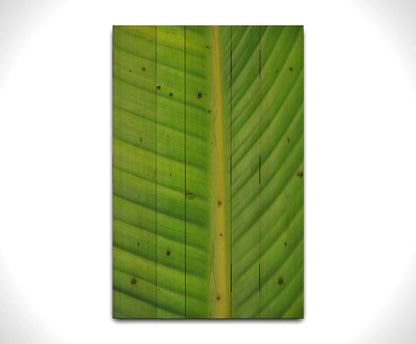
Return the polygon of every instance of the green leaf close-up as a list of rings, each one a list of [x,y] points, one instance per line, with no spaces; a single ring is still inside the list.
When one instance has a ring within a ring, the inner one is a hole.
[[[303,200],[304,180],[303,157],[303,77],[303,26],[113,26],[113,318],[303,318],[304,292]]]

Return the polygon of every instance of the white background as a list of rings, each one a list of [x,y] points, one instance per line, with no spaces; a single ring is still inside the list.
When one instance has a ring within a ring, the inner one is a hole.
[[[415,160],[416,134],[416,26],[413,22],[416,6],[414,1],[254,1],[248,2],[163,0],[118,2],[2,0],[0,7],[0,343],[252,343],[414,343],[416,339],[416,217],[416,165]],[[305,321],[166,322],[144,321],[115,321],[111,319],[111,32],[113,24],[302,24],[305,28]]]

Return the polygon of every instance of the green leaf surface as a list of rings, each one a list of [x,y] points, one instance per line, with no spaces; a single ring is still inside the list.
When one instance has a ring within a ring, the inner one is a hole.
[[[113,317],[121,318],[303,318],[303,28],[296,26],[211,27],[181,26],[114,26],[113,34]]]

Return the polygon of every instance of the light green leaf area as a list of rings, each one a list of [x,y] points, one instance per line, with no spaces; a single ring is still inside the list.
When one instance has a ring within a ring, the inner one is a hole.
[[[113,30],[113,317],[118,318],[303,318],[303,28],[298,26],[209,27],[181,26],[115,26]]]

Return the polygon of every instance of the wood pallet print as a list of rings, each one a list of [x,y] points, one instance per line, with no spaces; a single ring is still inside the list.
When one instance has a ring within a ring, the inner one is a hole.
[[[303,192],[304,188],[303,93],[304,74],[303,59],[303,26],[113,26],[113,318],[303,318],[304,288]]]

